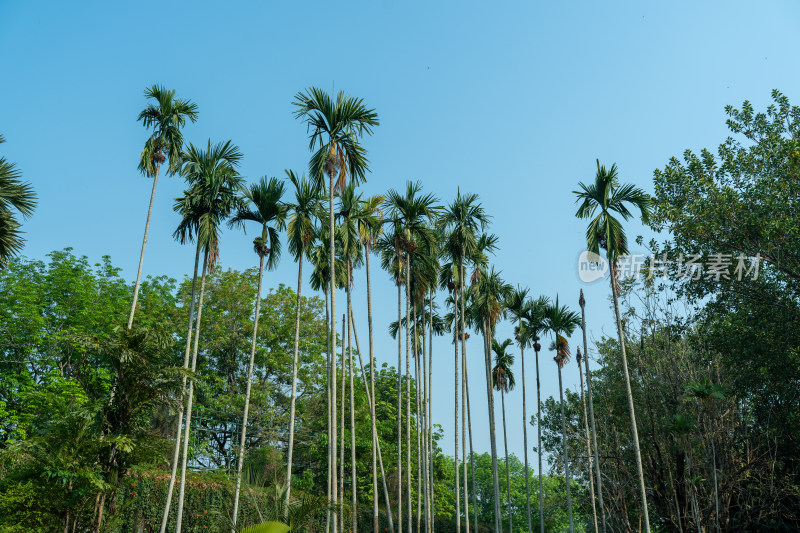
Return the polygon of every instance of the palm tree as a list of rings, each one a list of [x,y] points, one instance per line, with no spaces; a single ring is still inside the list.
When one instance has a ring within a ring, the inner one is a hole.
[[[620,184],[616,164],[607,169],[598,162],[595,181],[587,185],[579,183],[579,190],[572,192],[577,195],[576,202],[580,203],[575,216],[582,219],[590,219],[586,234],[588,250],[598,255],[601,247],[605,250],[610,269],[610,279],[620,348],[622,356],[626,390],[630,415],[645,531],[650,532],[649,516],[638,434],[623,331],[620,315],[618,297],[617,260],[629,253],[626,235],[618,216],[626,221],[634,217],[626,203],[640,210],[642,223],[648,224],[653,200],[644,191],[631,184]]]
[[[566,419],[564,407],[562,376],[562,368],[569,361],[570,355],[569,345],[567,339],[581,323],[577,314],[564,306],[559,306],[558,296],[553,304],[549,305],[546,310],[546,328],[554,336],[554,341],[551,347],[556,353],[554,359],[557,364],[558,368],[561,414],[562,432],[562,444],[563,448],[562,457],[565,470],[566,486],[570,532],[574,532],[571,492],[570,488],[571,480],[568,452],[568,443],[566,429]]]
[[[507,509],[509,524],[509,532],[513,532],[512,510],[510,492],[510,477],[508,460],[507,436],[505,410],[504,395],[514,389],[515,385],[515,378],[511,368],[514,363],[514,356],[506,351],[512,343],[512,339],[506,339],[502,344],[492,341],[492,349],[495,354],[495,363],[492,373],[492,380],[495,389],[501,392],[501,400],[503,416],[504,439],[505,453],[505,462],[507,482]]]
[[[240,207],[241,203],[237,195],[243,185],[243,181],[237,170],[242,155],[238,148],[229,141],[212,145],[210,139],[206,150],[198,149],[192,144],[182,156],[183,163],[180,172],[189,185],[183,197],[176,199],[174,209],[181,214],[182,219],[174,235],[183,240],[193,233],[200,242],[204,256],[190,370],[195,373],[196,369],[206,273],[215,268],[219,252],[220,229],[223,222]],[[186,403],[182,450],[181,479],[179,491],[176,533],[180,533],[182,524],[182,514],[184,501],[186,472],[194,387],[194,379],[190,379]]]
[[[286,498],[290,498],[291,488],[293,456],[297,381],[299,362],[299,339],[303,257],[309,255],[315,243],[316,233],[314,225],[315,215],[318,211],[321,199],[320,189],[308,180],[298,178],[293,171],[287,169],[286,173],[295,190],[295,202],[288,205],[291,212],[287,228],[287,238],[290,252],[298,264],[298,272],[294,339],[293,356],[292,387],[291,391],[289,439],[287,457]]]
[[[529,336],[523,334],[523,319],[526,311],[531,302],[528,296],[529,289],[518,286],[511,294],[506,303],[506,309],[510,316],[517,321],[517,325],[515,329],[515,339],[517,340],[520,350],[522,369],[522,396],[523,418],[524,450],[525,477],[526,485],[526,506],[528,522],[528,530],[530,533],[532,525],[531,521],[530,498],[528,463],[527,424],[524,350],[530,340]]]
[[[599,455],[596,428],[593,405],[593,401],[591,383],[591,374],[589,366],[585,313],[585,301],[582,288],[580,291],[579,304],[581,308],[581,323],[584,351],[584,361],[586,373],[586,381],[589,411],[589,419],[591,430],[592,445],[594,456],[594,470],[601,514],[601,521],[603,532],[606,533],[606,520],[603,497],[602,484],[602,478],[600,472]]]
[[[375,399],[375,385],[374,378],[376,369],[374,355],[372,311],[370,265],[369,261],[371,252],[381,235],[383,214],[379,207],[384,200],[383,196],[373,196],[363,200],[362,209],[363,216],[358,220],[358,229],[359,237],[364,248],[367,289],[368,339],[369,347],[370,381],[370,398]],[[372,429],[372,449],[371,453],[373,486],[373,531],[379,531],[379,514],[377,468],[377,451],[379,444],[377,437],[375,402],[370,401],[370,414]],[[389,504],[387,500],[387,510],[390,514]]]
[[[406,464],[408,519],[408,531],[411,532],[412,513],[411,500],[411,440],[410,436],[411,396],[410,355],[411,289],[410,285],[411,257],[419,247],[421,242],[430,243],[435,239],[434,233],[428,224],[435,219],[435,204],[437,200],[433,194],[421,194],[422,187],[420,183],[414,183],[409,181],[403,194],[393,189],[389,190],[384,204],[395,227],[395,241],[405,256],[406,328],[406,434]]]
[[[478,197],[475,193],[462,195],[458,190],[456,199],[444,209],[437,223],[438,229],[446,237],[441,249],[444,255],[452,264],[443,268],[443,272],[448,272],[457,281],[454,285],[456,289],[454,306],[455,372],[455,391],[456,441],[455,445],[456,475],[456,492],[457,516],[460,517],[458,467],[458,425],[457,421],[458,411],[458,340],[461,339],[462,357],[462,367],[466,360],[465,327],[465,263],[479,253],[478,234],[488,225],[489,217],[478,201]],[[499,521],[499,506],[496,502],[496,522]],[[462,395],[468,397],[465,383]],[[473,510],[476,511],[475,501],[473,496]],[[469,507],[465,495],[465,507]],[[460,530],[460,519],[456,530]],[[457,308],[460,304],[460,314]],[[462,423],[462,433],[465,430]],[[468,481],[464,479],[465,487]],[[472,469],[474,474],[474,463]]]
[[[140,285],[143,262],[157,181],[162,164],[167,163],[167,175],[171,175],[178,171],[181,165],[181,154],[183,142],[182,130],[188,120],[195,122],[198,116],[197,105],[190,101],[175,98],[175,92],[160,85],[153,85],[145,90],[144,95],[147,100],[153,100],[140,113],[137,120],[147,129],[152,131],[142,151],[138,168],[145,176],[153,178],[153,182],[133,297],[128,323],[128,328],[132,327]]]
[[[21,181],[21,172],[17,169],[15,164],[7,161],[5,157],[0,157],[0,271],[4,268],[12,258],[22,250],[24,241],[21,236],[20,223],[16,220],[14,212],[15,210],[25,218],[32,216],[36,203],[36,195],[30,184]],[[0,134],[0,144],[5,143],[5,138]]]
[[[549,298],[541,296],[534,300],[527,300],[522,314],[524,321],[520,323],[516,333],[521,346],[532,346],[535,352],[535,362],[537,397],[537,444],[538,466],[540,533],[544,533],[544,505],[542,456],[541,435],[541,391],[539,367],[539,352],[542,346],[539,342],[541,333],[546,330],[546,310],[549,304]],[[523,421],[525,435],[527,435],[527,416],[523,404]],[[525,387],[524,372],[524,355],[523,358],[523,392]]]
[[[253,184],[248,188],[242,187],[241,198],[243,204],[229,222],[229,226],[237,225],[244,228],[244,222],[255,222],[261,226],[261,235],[254,239],[253,248],[259,259],[258,285],[256,297],[252,341],[247,373],[247,381],[240,443],[238,451],[237,471],[233,507],[233,526],[237,522],[242,470],[244,456],[249,409],[261,300],[261,295],[264,267],[271,271],[277,266],[281,253],[281,246],[278,231],[284,229],[287,209],[282,202],[284,191],[284,183],[272,178],[262,177],[258,183]],[[290,447],[289,460],[291,465],[291,449]],[[289,493],[287,480],[287,495]]]
[[[328,174],[329,212],[330,263],[331,353],[336,353],[336,321],[335,298],[336,277],[334,223],[334,192],[343,190],[347,182],[348,171],[357,184],[365,180],[365,176],[369,169],[365,150],[360,144],[360,139],[365,133],[371,135],[373,127],[379,125],[378,116],[374,109],[370,109],[365,106],[362,99],[352,97],[340,91],[335,96],[329,95],[319,88],[311,87],[305,92],[296,93],[294,104],[298,107],[295,113],[295,117],[305,121],[309,132],[309,150],[315,150],[309,163],[310,177],[320,185],[324,185],[324,176]],[[335,455],[336,428],[334,424],[333,438]],[[334,524],[334,533],[338,530]]]
[[[495,530],[502,530],[500,503],[494,411],[494,401],[492,392],[491,367],[491,343],[493,338],[495,326],[503,314],[505,301],[513,288],[500,278],[500,273],[492,267],[488,271],[484,268],[477,269],[473,276],[474,282],[472,288],[474,300],[473,312],[475,316],[474,320],[483,334],[484,342],[486,380],[489,414],[490,438],[494,495],[495,519]]]

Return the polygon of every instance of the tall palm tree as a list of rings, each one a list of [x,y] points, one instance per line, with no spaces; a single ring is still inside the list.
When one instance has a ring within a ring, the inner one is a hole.
[[[550,301],[547,297],[541,296],[533,300],[527,300],[522,314],[523,319],[516,332],[521,347],[526,346],[532,347],[535,352],[535,362],[537,397],[537,446],[538,464],[539,500],[540,533],[544,533],[544,506],[542,454],[541,437],[541,389],[539,367],[539,352],[542,346],[539,342],[541,333],[546,330],[546,311]],[[523,405],[523,422],[527,436],[527,416]],[[523,358],[523,391],[525,386],[524,375],[524,355]]]
[[[511,368],[514,363],[514,356],[506,351],[512,343],[512,339],[506,339],[501,345],[495,340],[492,341],[492,349],[495,354],[495,363],[492,373],[492,380],[495,389],[501,392],[501,399],[503,418],[504,441],[505,451],[505,462],[507,482],[507,509],[509,524],[509,532],[513,532],[513,526],[511,501],[510,492],[510,477],[508,461],[507,435],[505,409],[504,396],[515,388],[515,378]]]
[[[310,177],[320,184],[324,186],[324,175],[328,175],[330,260],[331,353],[336,353],[336,321],[335,298],[336,277],[334,223],[334,191],[342,191],[346,185],[348,172],[357,184],[363,181],[369,169],[365,150],[359,142],[364,134],[372,135],[372,128],[379,125],[378,116],[374,109],[370,109],[365,106],[362,99],[352,97],[340,91],[333,96],[316,87],[312,87],[303,92],[296,93],[294,103],[297,107],[295,117],[301,119],[306,123],[309,133],[309,150],[314,151],[309,164]],[[333,441],[335,454],[336,429],[334,425]],[[337,529],[334,525],[334,533]]]
[[[238,452],[237,471],[233,507],[233,526],[237,522],[242,470],[244,458],[246,437],[258,327],[261,302],[261,296],[264,266],[271,271],[277,266],[281,253],[281,245],[278,232],[284,228],[288,208],[281,202],[285,187],[283,182],[273,178],[262,177],[259,182],[242,188],[241,196],[242,204],[229,222],[229,226],[237,225],[244,228],[245,222],[253,222],[261,226],[261,234],[253,240],[253,248],[259,259],[258,283],[256,297],[252,340],[247,372],[247,381],[240,442]],[[287,482],[287,496],[289,491]],[[291,450],[288,455],[291,459]]]
[[[371,400],[370,405],[370,414],[372,429],[372,447],[371,451],[373,491],[373,531],[379,531],[379,512],[377,470],[377,451],[379,444],[377,438],[376,413],[374,400],[375,396],[375,382],[374,378],[376,370],[375,366],[373,332],[370,265],[370,254],[377,243],[382,232],[382,222],[383,214],[379,207],[384,200],[383,196],[372,196],[364,200],[361,209],[363,215],[358,221],[358,234],[364,249],[367,290],[368,335],[369,351],[370,377],[369,387]],[[387,511],[390,512],[389,505],[387,500]]]
[[[500,273],[492,267],[488,272],[486,268],[478,268],[473,276],[474,282],[472,286],[474,301],[473,312],[475,316],[474,320],[483,334],[484,344],[486,380],[489,414],[489,424],[492,461],[492,471],[494,494],[495,520],[495,529],[501,532],[502,528],[500,509],[499,479],[498,472],[495,423],[494,416],[494,402],[492,390],[491,369],[491,343],[494,336],[494,330],[497,323],[504,313],[504,303],[513,288],[500,278]]]
[[[8,162],[5,157],[0,157],[0,271],[4,268],[12,258],[22,250],[24,241],[21,236],[20,224],[15,217],[15,211],[26,218],[32,216],[37,200],[36,195],[30,184],[21,181],[22,174],[16,167],[15,163]],[[6,142],[4,137],[0,134],[0,144]]]
[[[623,329],[620,316],[618,297],[618,260],[629,253],[626,235],[619,217],[626,221],[634,217],[628,205],[640,210],[642,223],[648,224],[652,206],[652,199],[643,190],[631,184],[620,184],[616,164],[607,169],[597,161],[597,169],[594,182],[589,184],[579,183],[579,190],[573,191],[579,204],[576,216],[582,219],[590,219],[586,234],[588,250],[596,254],[600,254],[600,248],[605,250],[610,269],[610,282],[617,326],[618,337],[622,358],[625,381],[639,484],[644,526],[646,533],[650,532],[649,516],[636,419],[627,360]]]
[[[310,255],[316,241],[315,216],[319,209],[321,200],[321,189],[308,180],[298,178],[292,170],[286,170],[287,176],[294,187],[295,193],[295,202],[288,204],[290,212],[287,230],[287,238],[290,253],[298,264],[298,272],[294,337],[289,436],[287,456],[286,492],[287,506],[291,491],[295,419],[297,382],[299,363],[299,348],[300,318],[303,258]]]
[[[555,302],[547,307],[546,314],[546,328],[554,336],[554,341],[551,347],[556,353],[554,359],[558,368],[561,413],[562,435],[562,444],[563,448],[562,457],[565,470],[568,511],[570,533],[574,532],[571,492],[571,478],[568,451],[568,445],[564,404],[562,378],[562,368],[569,361],[570,353],[568,338],[580,324],[580,320],[576,312],[569,310],[567,306],[560,306],[557,296]]]
[[[176,199],[174,208],[181,214],[182,218],[175,235],[193,232],[204,250],[204,256],[190,370],[195,373],[196,368],[206,273],[216,267],[219,251],[220,227],[242,204],[237,196],[244,183],[237,169],[242,157],[238,148],[229,141],[212,145],[209,139],[206,151],[191,145],[182,156],[183,164],[180,171],[189,185],[183,197]],[[194,388],[194,379],[190,379],[186,403],[182,450],[181,477],[179,491],[176,533],[181,532],[185,489],[186,473]]]
[[[385,204],[390,219],[395,227],[395,232],[400,231],[400,235],[395,236],[396,240],[405,256],[405,264],[406,328],[406,451],[407,504],[408,514],[408,532],[411,533],[412,512],[411,499],[411,431],[410,426],[411,404],[410,346],[411,298],[411,256],[417,252],[421,242],[431,243],[436,237],[429,225],[435,218],[437,199],[433,194],[421,194],[422,188],[420,182],[414,183],[409,181],[403,194],[391,188],[387,194]]]
[[[157,181],[162,164],[167,163],[167,175],[171,175],[178,171],[181,165],[181,156],[183,141],[182,129],[188,120],[195,122],[198,116],[197,105],[190,101],[175,98],[175,92],[160,85],[153,85],[145,90],[144,94],[146,99],[151,101],[140,113],[137,120],[147,129],[152,131],[141,154],[138,168],[146,176],[154,179],[150,198],[132,303],[128,321],[128,328],[132,327],[139,292],[143,262]]]
[[[588,412],[591,431],[592,445],[594,457],[594,476],[596,480],[597,491],[601,514],[601,522],[603,533],[606,533],[606,520],[603,497],[602,484],[602,479],[600,471],[599,456],[595,419],[593,405],[593,401],[591,383],[591,374],[589,364],[586,328],[585,309],[585,301],[583,291],[581,288],[579,299],[579,305],[581,308],[581,323],[584,352],[584,361],[586,373],[586,381],[589,411]]]
[[[483,231],[489,222],[489,217],[479,202],[476,194],[462,194],[458,190],[456,199],[443,210],[437,224],[439,230],[445,237],[442,246],[442,252],[451,265],[444,268],[442,272],[456,273],[452,277],[456,279],[455,307],[460,307],[460,312],[456,309],[454,326],[455,350],[455,403],[456,429],[455,433],[456,487],[457,516],[460,517],[458,474],[458,425],[457,421],[458,411],[458,340],[461,340],[462,360],[466,361],[465,314],[465,262],[479,253],[478,248],[479,233]],[[499,505],[497,501],[495,506],[497,514],[495,521],[499,522]],[[463,394],[468,398],[465,385]],[[465,495],[465,507],[469,507]],[[456,530],[460,531],[460,519]],[[475,510],[474,499],[473,500],[473,510]],[[465,430],[462,423],[462,433]],[[465,487],[468,481],[464,479]]]
[[[528,530],[530,533],[532,525],[531,521],[530,498],[528,463],[527,424],[526,397],[525,366],[525,362],[524,351],[527,346],[529,341],[529,337],[523,333],[523,320],[525,312],[531,303],[529,296],[529,289],[518,286],[511,294],[506,303],[506,309],[511,318],[517,320],[517,325],[515,328],[515,338],[520,348],[522,375],[522,396],[523,418],[524,452],[525,477],[526,487],[526,507],[528,523]]]

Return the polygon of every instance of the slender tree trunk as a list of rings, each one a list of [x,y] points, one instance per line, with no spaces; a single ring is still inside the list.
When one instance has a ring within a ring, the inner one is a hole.
[[[400,330],[402,322],[402,295],[401,291],[402,277],[402,273],[398,273],[397,287],[398,293],[398,359],[397,372],[398,376],[397,389],[397,452],[398,456],[397,467],[397,480],[398,532],[403,533],[402,490],[402,421],[403,417],[402,404],[402,340]],[[398,253],[398,261],[402,268],[402,259]]]
[[[175,442],[171,464],[171,472],[165,505],[160,528],[160,533],[165,533],[166,527],[168,522],[177,471],[177,467],[180,457],[181,441],[184,407],[184,396],[186,392],[186,383],[187,379],[185,374],[182,379],[181,396],[181,403],[178,413],[175,435]],[[200,250],[200,243],[198,239],[194,264],[192,286],[190,296],[189,317],[183,368],[188,371],[190,359],[194,318],[195,298]]]
[[[140,286],[144,255],[149,232],[149,227],[156,188],[161,164],[157,162],[153,180],[153,183],[146,222],[137,274],[132,303],[127,326],[129,330],[132,326],[139,292]]]
[[[509,533],[513,533],[513,514],[511,505],[510,486],[510,471],[508,461],[507,431],[506,426],[506,420],[504,398],[504,392],[501,388],[501,400],[503,416],[504,443],[505,451],[505,462],[507,482],[507,509],[509,524]]]
[[[424,478],[423,486],[424,498],[424,529],[425,533],[429,533],[430,529],[430,487],[429,483],[430,461],[430,452],[428,436],[428,394],[429,386],[427,376],[427,369],[428,353],[426,344],[427,328],[427,322],[430,316],[425,313],[423,297],[423,318],[421,342],[422,350],[422,379],[423,383],[422,424],[424,466],[423,470]]]
[[[528,460],[528,448],[527,427],[528,423],[527,419],[526,400],[525,356],[524,349],[521,345],[521,359],[522,381],[522,396],[523,418],[523,431],[524,451],[525,473],[526,497],[526,506],[528,526],[527,532],[532,532],[532,524],[530,502],[529,469]]]
[[[587,455],[587,466],[590,488],[590,492],[593,514],[593,522],[595,533],[598,533],[598,525],[596,503],[595,501],[594,478],[592,470],[592,458],[591,443],[587,415],[586,400],[584,394],[584,385],[582,368],[578,360],[578,365],[580,378],[581,398],[583,413],[583,420],[586,439]]]
[[[454,438],[455,487],[456,507],[456,529],[457,533],[461,532],[460,482],[459,459],[459,354],[459,348],[458,344],[459,330],[459,312],[457,300],[453,304],[454,318],[454,337],[453,341],[454,345]]]
[[[463,335],[462,337],[462,362],[461,405],[462,406],[461,415],[461,436],[462,458],[462,473],[463,487],[465,532],[469,533],[469,490],[468,473],[466,452],[467,448],[467,419],[466,415],[467,411],[466,406],[466,356],[463,349]]]
[[[341,531],[345,533],[344,498],[344,460],[345,416],[346,406],[345,402],[346,386],[346,378],[347,374],[346,367],[346,329],[346,315],[343,314],[342,329],[342,338],[341,369],[342,373],[341,384],[341,402],[340,407],[341,418],[340,429],[341,427],[339,446],[339,516]]]
[[[459,285],[459,301],[456,305],[460,305],[461,308],[459,318],[459,332],[462,356],[462,452],[465,519],[465,532],[469,533],[469,518],[468,485],[466,455],[466,443],[468,404],[468,397],[466,348],[465,329],[465,301],[464,292],[463,261],[460,262]],[[469,427],[470,437],[470,459],[472,462],[471,435],[471,420]],[[476,489],[473,478],[473,494]]]
[[[328,465],[327,472],[326,519],[326,533],[330,533],[331,529],[331,507],[330,502],[332,502],[332,467],[333,463],[332,458],[332,441],[331,437],[332,431],[332,424],[331,419],[332,409],[331,392],[332,394],[331,380],[332,372],[331,365],[330,322],[329,313],[330,311],[328,293],[327,287],[323,289],[325,295],[326,311],[326,339],[327,381],[326,385],[327,393],[327,411],[328,415],[327,424],[327,461]]]
[[[290,405],[289,438],[287,457],[286,492],[286,508],[288,513],[288,506],[290,497],[292,476],[293,454],[295,427],[297,387],[297,382],[299,363],[299,346],[300,326],[302,277],[303,257],[300,253],[298,265],[298,273],[296,303],[295,328],[293,354],[293,365],[291,395]]]
[[[434,301],[434,293],[431,289],[430,305],[431,309],[431,320],[429,320],[429,348],[428,371],[428,381],[430,385],[428,392],[428,434],[430,454],[430,462],[431,466],[429,470],[430,502],[430,532],[434,533],[434,523],[435,512],[434,491],[433,466],[433,460],[435,456],[433,437],[432,406],[432,393],[433,387],[432,374],[433,352],[433,323]]]
[[[472,502],[474,529],[476,533],[478,532],[477,495],[475,474],[474,453],[471,422],[471,411],[469,387],[468,368],[464,365],[464,377],[466,392],[466,408],[469,443],[471,482],[472,480]]]
[[[495,529],[497,531],[502,532],[502,524],[500,506],[500,498],[498,469],[496,440],[494,410],[494,403],[492,390],[490,349],[492,336],[491,324],[484,317],[484,344],[487,398],[489,410],[489,424],[492,465],[492,472],[494,501]]]
[[[188,457],[188,447],[191,428],[191,421],[194,386],[194,377],[189,382],[183,441],[181,471],[179,490],[176,529],[176,533],[181,532],[186,480],[186,472]],[[203,306],[204,293],[208,262],[209,250],[205,249],[204,256],[196,322],[194,343],[192,352],[191,371],[195,373],[197,360],[199,339]]]
[[[336,384],[336,370],[335,359],[337,351],[336,340],[337,328],[336,323],[335,290],[336,292],[335,269],[334,194],[334,173],[329,173],[329,227],[330,249],[329,259],[330,275],[330,295],[331,317],[330,331],[332,362],[332,386],[333,390],[331,407],[335,410],[337,405]],[[336,421],[335,411],[332,418],[333,422],[332,432],[330,436],[332,440],[332,458],[334,465],[332,473],[333,511],[333,533],[337,533],[338,529],[337,502],[337,474],[335,466],[336,459],[337,421]]]
[[[587,344],[586,324],[585,315],[585,302],[581,288],[579,303],[581,308],[582,322],[582,328],[584,351],[584,362],[586,373],[586,378],[587,392],[589,403],[589,419],[591,426],[592,442],[594,457],[594,466],[601,516],[602,527],[603,533],[606,533],[606,518],[603,499],[602,480],[599,459],[599,454],[597,440],[597,436],[593,404],[593,399],[591,385],[591,374],[589,364],[589,354]]]
[[[371,295],[370,258],[370,244],[366,243],[365,250],[367,293],[368,331],[370,374],[370,398],[375,398],[375,367],[372,314]],[[379,509],[378,492],[377,469],[377,450],[378,444],[376,426],[376,410],[374,401],[370,400],[370,409],[372,432],[372,448],[371,452],[372,466],[373,496],[373,531],[377,533],[379,530]],[[391,514],[390,504],[387,499],[387,512]]]
[[[350,398],[351,460],[351,494],[352,516],[352,533],[357,533],[357,477],[356,454],[355,412],[353,362],[352,341],[352,337],[351,333],[353,324],[352,315],[351,289],[352,273],[352,266],[348,258],[347,268],[348,270],[347,286],[347,307],[349,316],[347,336],[348,350],[349,390]]]
[[[408,528],[408,533],[412,533],[412,499],[411,490],[412,486],[411,475],[411,429],[410,425],[411,417],[411,399],[410,350],[410,329],[411,325],[410,304],[410,253],[406,252],[406,257],[406,416],[406,462],[407,496]]]
[[[247,425],[248,421],[252,382],[252,378],[258,330],[258,324],[260,312],[262,284],[263,280],[264,256],[260,254],[258,285],[255,308],[254,321],[254,329],[252,337],[250,357],[248,365],[246,390],[244,410],[242,420],[242,426],[240,443],[238,453],[237,470],[235,490],[233,506],[233,524],[232,533],[235,533],[238,515],[238,511],[241,483],[241,476],[244,457]],[[288,490],[287,492],[287,505],[288,503]]]
[[[416,532],[420,532],[422,505],[422,473],[423,457],[420,428],[423,418],[421,414],[420,394],[420,390],[422,382],[420,378],[420,356],[418,344],[418,327],[416,309],[416,305],[412,307],[413,324],[414,328],[413,337],[413,349],[415,365],[415,408],[416,414],[415,423],[417,446],[417,479]]]
[[[381,477],[389,525],[389,532],[393,533],[394,530],[389,491],[382,459],[382,453],[376,427],[372,436],[377,444],[377,453],[379,468],[380,466]],[[358,355],[362,378],[364,380],[366,396],[371,409],[375,409],[374,395],[370,393],[367,383],[364,365],[361,356],[361,352],[353,314],[351,308],[350,316],[353,326],[353,333],[355,340]]]
[[[537,444],[538,466],[539,496],[540,533],[544,533],[544,500],[543,483],[542,460],[541,435],[541,390],[539,366],[539,349],[535,348],[537,399]]]
[[[626,353],[624,338],[620,316],[617,288],[616,279],[616,266],[615,261],[609,259],[611,276],[610,276],[613,300],[618,333],[618,337],[622,354],[626,391],[632,428],[633,441],[638,475],[643,517],[645,532],[650,533],[650,527],[646,491],[641,456],[636,419]]]
[[[574,532],[571,491],[570,487],[571,483],[571,476],[569,463],[568,446],[566,426],[566,420],[564,404],[561,366],[558,365],[559,388],[560,396],[561,421],[562,429],[562,458],[564,465],[566,481],[566,487],[568,511],[570,533]]]

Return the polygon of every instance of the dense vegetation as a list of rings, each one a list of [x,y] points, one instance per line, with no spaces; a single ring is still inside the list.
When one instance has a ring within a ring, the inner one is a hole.
[[[15,257],[23,246],[16,213],[31,216],[36,198],[14,165],[0,160],[0,526],[5,531],[227,531],[269,521],[287,523],[294,531],[591,531],[791,531],[800,528],[800,184],[800,110],[777,91],[767,112],[757,114],[749,104],[726,110],[731,134],[716,151],[688,152],[654,173],[654,197],[621,181],[616,166],[597,165],[595,178],[576,186],[577,216],[587,220],[586,246],[609,264],[610,313],[616,318],[616,336],[587,345],[583,295],[539,297],[502,279],[490,258],[500,244],[476,195],[460,193],[445,203],[412,182],[383,196],[363,197],[356,188],[370,174],[363,139],[378,126],[378,114],[357,98],[311,89],[296,95],[297,117],[308,126],[311,154],[308,180],[288,170],[285,182],[271,177],[246,185],[237,168],[243,156],[232,142],[184,144],[181,127],[199,118],[196,105],[161,87],[151,87],[140,120],[149,132],[139,169],[156,184],[160,172],[183,176],[187,190],[173,205],[182,218],[175,239],[194,244],[195,272],[181,281],[142,275],[151,210],[148,214],[136,282],[129,285],[107,257],[94,266],[68,249],[52,252],[46,262]],[[433,336],[447,335],[454,348],[454,442],[443,442],[429,404],[432,376]],[[256,267],[240,273],[215,264],[223,225],[259,228],[253,246]],[[624,276],[621,265],[630,252],[624,224],[635,217],[664,233],[666,241],[648,243],[653,254],[637,279]],[[559,398],[539,399],[540,349],[549,341],[558,374],[574,359],[581,372],[580,391],[560,390]],[[397,321],[389,325],[372,323],[370,257],[397,286]],[[489,405],[490,453],[473,453],[470,403],[485,400]],[[262,289],[285,247],[298,266],[298,286]],[[388,327],[398,341],[397,366],[376,365],[372,329]],[[482,340],[486,376],[468,378],[466,341],[470,334]],[[505,420],[506,396],[521,385],[530,424]],[[367,318],[352,313],[352,279],[366,277]],[[521,434],[527,447],[523,459],[507,454],[508,435]],[[515,326],[515,339],[495,339],[496,325],[506,319]],[[535,384],[522,380],[526,354],[537,375]],[[708,271],[691,270],[689,258],[705,258]],[[551,475],[542,476],[542,460],[552,463]]]

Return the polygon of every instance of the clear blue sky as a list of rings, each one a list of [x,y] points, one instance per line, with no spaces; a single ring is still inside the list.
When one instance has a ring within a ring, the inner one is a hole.
[[[619,165],[622,178],[651,190],[652,171],[689,148],[714,147],[726,136],[723,107],[749,99],[763,109],[773,88],[781,89],[796,104],[799,100],[800,7],[794,2],[524,2],[509,4],[464,2],[262,3],[180,2],[4,2],[0,3],[0,44],[3,79],[0,90],[0,130],[8,139],[1,152],[17,163],[40,196],[36,216],[25,224],[28,257],[43,258],[47,252],[69,246],[94,261],[108,253],[130,281],[134,279],[151,184],[135,170],[146,133],[136,121],[146,86],[160,82],[199,104],[200,122],[186,128],[186,139],[195,143],[231,139],[244,151],[243,173],[252,181],[263,175],[283,176],[283,169],[306,170],[308,155],[305,127],[292,117],[292,96],[309,85],[341,89],[361,97],[380,114],[381,125],[365,143],[373,169],[364,191],[375,194],[416,179],[448,202],[458,189],[479,193],[502,244],[494,262],[507,280],[577,307],[579,282],[575,265],[583,244],[584,223],[575,219],[572,191],[580,180],[592,180],[596,158]],[[180,278],[191,270],[193,253],[170,238],[178,219],[170,204],[182,191],[181,179],[160,179],[143,272]],[[445,429],[444,449],[452,454],[452,349],[441,339],[436,346],[435,420]],[[476,448],[488,451],[486,396],[480,343],[472,341],[469,366]],[[396,311],[394,286],[376,271],[375,295],[379,358],[392,362],[395,348],[384,328]],[[605,282],[585,287],[590,337],[614,333]],[[238,270],[256,265],[248,236],[228,231],[222,241],[221,265]],[[520,390],[508,397],[510,451],[522,456]],[[543,396],[557,395],[556,367],[547,353],[543,359]],[[295,285],[296,268],[287,258],[265,283]],[[366,331],[363,275],[358,274],[356,299],[361,331]],[[565,386],[575,390],[579,376],[573,362],[565,372]],[[528,365],[529,400],[535,393],[531,359]],[[501,324],[498,338],[510,337],[511,325]],[[631,238],[644,231],[635,223],[628,228]]]

